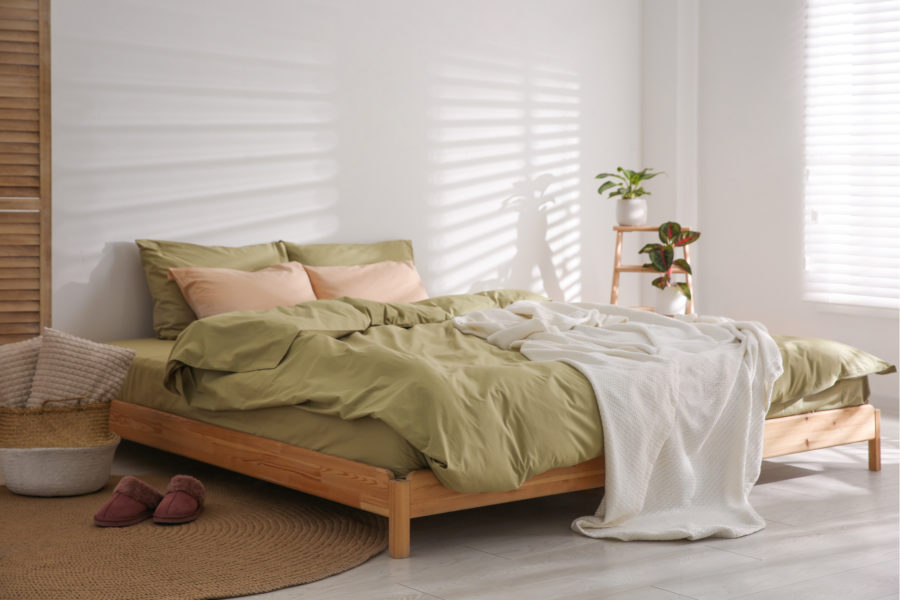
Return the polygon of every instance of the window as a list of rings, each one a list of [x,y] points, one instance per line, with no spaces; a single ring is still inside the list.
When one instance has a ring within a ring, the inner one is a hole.
[[[805,140],[807,177],[805,193],[804,243],[806,266],[805,298],[812,301],[859,306],[894,308],[900,307],[900,0],[807,0],[805,66]]]

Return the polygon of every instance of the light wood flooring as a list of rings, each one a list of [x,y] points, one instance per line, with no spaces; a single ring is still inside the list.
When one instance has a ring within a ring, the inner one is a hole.
[[[764,461],[760,480],[752,494],[752,503],[769,523],[762,532],[740,539],[711,539],[694,542],[624,542],[591,540],[569,531],[572,518],[594,512],[600,497],[594,492],[582,492],[413,520],[411,559],[393,560],[384,553],[352,570],[315,583],[250,597],[255,600],[333,599],[398,600],[514,599],[721,600],[736,598],[751,600],[884,600],[900,598],[900,529],[898,507],[900,450],[896,409],[890,406],[883,421],[883,469],[879,474],[867,471],[867,445],[863,443]],[[124,443],[113,466],[116,474],[170,473],[190,465],[182,458]]]

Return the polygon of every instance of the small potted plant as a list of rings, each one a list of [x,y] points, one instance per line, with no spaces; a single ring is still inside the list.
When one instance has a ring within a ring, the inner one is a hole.
[[[690,288],[686,282],[672,282],[672,273],[676,267],[688,275],[692,274],[691,266],[684,258],[674,258],[675,248],[686,246],[696,241],[701,236],[700,232],[685,230],[676,222],[666,222],[661,225],[658,230],[661,243],[648,243],[638,253],[647,253],[651,262],[643,265],[663,274],[652,281],[652,285],[660,290],[655,305],[656,312],[663,314],[684,314],[687,302],[691,297]]]
[[[603,173],[596,175],[596,179],[607,179],[598,189],[598,193],[602,195],[609,190],[608,198],[618,198],[616,212],[618,225],[631,226],[642,225],[646,223],[647,215],[647,204],[643,196],[651,195],[640,184],[664,172],[646,168],[640,171],[634,171],[617,167],[616,173]]]

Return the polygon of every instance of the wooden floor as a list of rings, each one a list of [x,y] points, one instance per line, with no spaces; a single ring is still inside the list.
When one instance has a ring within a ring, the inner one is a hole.
[[[724,600],[733,598],[767,600],[883,600],[900,598],[900,528],[898,510],[900,448],[896,410],[883,414],[883,469],[879,474],[867,471],[867,445],[863,443],[767,460],[752,497],[753,504],[769,523],[764,531],[738,540],[713,539],[695,542],[624,542],[590,540],[568,530],[572,518],[594,512],[600,498],[593,492],[582,492],[418,519],[413,522],[412,554],[409,560],[391,560],[385,553],[355,569],[319,582],[248,598],[260,600],[329,599],[406,600],[509,599]],[[168,473],[189,466],[180,458],[132,444],[122,444],[113,470],[119,474]]]

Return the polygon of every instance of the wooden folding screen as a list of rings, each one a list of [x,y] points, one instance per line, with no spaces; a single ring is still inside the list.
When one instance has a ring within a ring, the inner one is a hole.
[[[50,325],[51,305],[51,226],[50,75],[49,0],[0,0],[0,344],[21,340],[39,334],[42,326]]]

